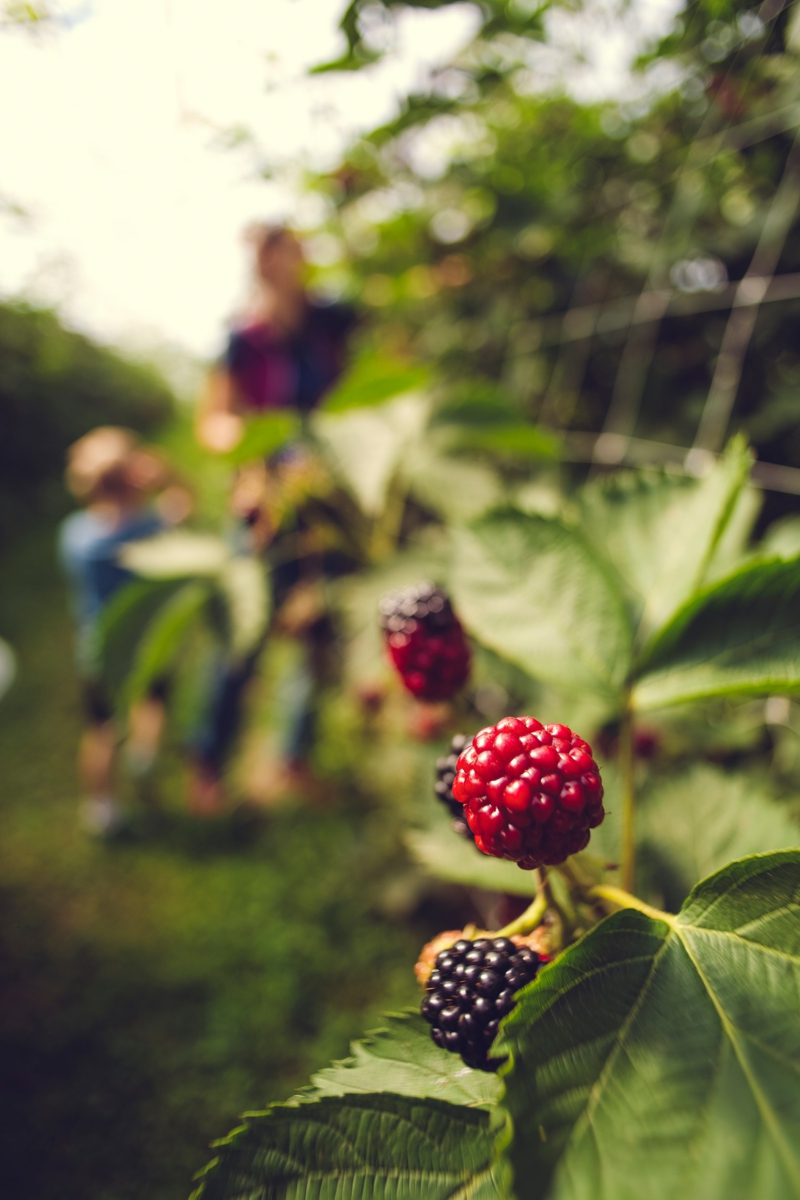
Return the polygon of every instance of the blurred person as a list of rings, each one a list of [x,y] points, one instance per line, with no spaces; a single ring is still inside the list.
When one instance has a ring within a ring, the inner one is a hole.
[[[242,319],[233,330],[220,363],[210,375],[207,393],[198,415],[198,437],[211,451],[226,452],[242,439],[246,416],[278,409],[290,409],[308,414],[341,375],[346,357],[348,338],[356,320],[353,307],[340,303],[323,303],[312,296],[305,287],[306,265],[300,240],[290,229],[279,225],[256,225],[247,230],[247,239],[254,251],[255,290]]]
[[[202,445],[216,453],[230,451],[241,440],[248,417],[276,410],[291,410],[304,417],[311,412],[339,378],[345,366],[349,336],[355,324],[355,312],[348,304],[320,302],[306,288],[306,263],[298,236],[282,224],[251,226],[246,235],[253,252],[255,291],[241,321],[233,328],[223,357],[210,375],[206,395],[198,411],[197,434]],[[302,641],[306,649],[301,663],[282,689],[288,729],[274,781],[279,792],[296,784],[308,786],[307,758],[312,744],[315,696],[326,659],[325,644],[331,637],[331,623],[321,598],[319,561],[292,555],[270,570],[277,629]],[[316,467],[306,446],[295,443],[267,461],[252,463],[238,471],[230,498],[233,511],[246,527],[252,552],[266,552],[305,484],[313,491]],[[256,667],[256,654],[243,666],[219,671],[205,726],[196,740],[196,765],[191,787],[195,805],[211,808],[222,804],[222,775],[239,727],[244,690]]]
[[[160,453],[140,444],[137,434],[121,427],[98,427],[74,443],[67,452],[66,480],[69,490],[83,507],[63,520],[58,533],[58,554],[70,585],[73,612],[76,622],[76,657],[87,725],[78,747],[78,775],[84,795],[79,816],[87,831],[110,838],[125,828],[125,815],[117,797],[115,775],[120,739],[113,703],[102,681],[98,624],[110,600],[133,577],[116,559],[124,543],[152,536],[187,516],[192,502],[188,491],[177,483]],[[164,722],[164,685],[159,683],[130,711],[126,752],[132,772],[143,775],[154,761]]]

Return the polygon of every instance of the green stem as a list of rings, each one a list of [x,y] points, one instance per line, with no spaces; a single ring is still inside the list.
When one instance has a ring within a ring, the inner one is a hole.
[[[620,729],[619,740],[619,761],[622,809],[622,886],[627,893],[633,893],[635,872],[635,793],[634,770],[634,734],[633,717],[629,707],[627,707]]]
[[[548,899],[541,875],[537,872],[539,876],[539,884],[536,896],[529,907],[516,919],[494,934],[495,937],[510,937],[517,934],[524,934],[530,932],[539,925],[548,907]]]
[[[628,908],[632,908],[644,913],[654,919],[661,920],[673,924],[676,918],[672,915],[657,909],[640,900],[625,890],[609,885],[599,885],[590,889],[586,894],[585,899],[590,902],[599,902],[615,911]]]

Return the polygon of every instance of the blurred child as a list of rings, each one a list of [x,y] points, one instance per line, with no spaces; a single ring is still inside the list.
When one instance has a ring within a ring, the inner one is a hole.
[[[124,828],[125,818],[115,792],[115,770],[120,737],[113,704],[103,684],[99,656],[99,620],[111,597],[133,577],[116,560],[123,543],[152,536],[187,515],[191,502],[188,491],[171,481],[171,473],[158,452],[141,445],[135,432],[110,425],[93,430],[69,447],[66,477],[69,490],[84,507],[66,518],[60,527],[58,541],[59,558],[69,580],[76,626],[76,655],[87,725],[79,746],[78,773],[84,796],[80,812],[85,829],[102,837],[112,837]],[[163,687],[156,687],[131,710],[126,751],[131,768],[142,774],[155,759],[164,719]]]

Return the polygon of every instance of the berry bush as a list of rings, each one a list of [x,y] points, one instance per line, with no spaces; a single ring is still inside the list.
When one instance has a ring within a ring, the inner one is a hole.
[[[751,1200],[798,1197],[800,1120],[798,1104],[800,869],[797,828],[753,782],[742,788],[715,766],[684,774],[664,770],[661,731],[654,756],[636,758],[637,725],[666,730],[661,711],[685,709],[696,726],[700,705],[800,688],[800,558],[772,551],[769,536],[754,550],[744,512],[749,455],[735,442],[710,474],[692,482],[650,474],[589,484],[573,501],[579,523],[498,507],[454,528],[447,592],[430,584],[396,588],[381,601],[378,623],[411,704],[448,696],[451,724],[471,730],[446,740],[437,760],[429,753],[423,815],[408,842],[428,870],[469,887],[527,897],[528,907],[498,929],[469,923],[436,937],[419,956],[420,1010],[394,1015],[290,1102],[250,1116],[223,1143],[198,1185],[201,1200],[240,1200],[254,1194],[315,1199],[332,1190],[349,1199],[364,1193],[418,1197],[469,1193],[499,1199],[673,1200],[677,1194]],[[485,649],[538,682],[537,718],[513,711],[478,729],[480,683],[467,684],[466,663],[478,664]],[[679,863],[691,886],[668,905],[648,872],[658,853],[662,864]],[[405,783],[394,773],[386,785],[387,802],[397,807]],[[459,655],[441,655],[441,629],[450,629]],[[605,759],[590,748],[598,730],[604,731]],[[386,715],[375,754],[386,755]]]

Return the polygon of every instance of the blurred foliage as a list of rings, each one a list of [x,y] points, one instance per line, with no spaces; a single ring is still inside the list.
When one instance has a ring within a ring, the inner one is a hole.
[[[45,526],[4,553],[0,625],[18,651],[19,677],[2,702],[0,749],[4,777],[0,848],[0,982],[4,996],[0,1024],[2,1126],[0,1140],[6,1188],[18,1200],[93,1200],[186,1199],[192,1175],[208,1157],[207,1143],[245,1108],[290,1095],[317,1065],[346,1052],[348,1040],[377,1019],[381,1007],[413,1003],[416,985],[409,969],[419,945],[451,917],[414,899],[392,898],[407,871],[392,810],[378,808],[368,790],[330,786],[324,806],[288,805],[258,819],[247,807],[205,824],[184,814],[176,730],[171,726],[159,774],[144,793],[161,811],[143,809],[137,835],[116,848],[95,844],[77,826],[73,760],[81,717],[71,663],[69,619],[53,559],[51,530]],[[267,655],[252,712],[276,705],[276,654]]]
[[[320,280],[361,297],[371,309],[375,340],[436,367],[445,405],[458,388],[493,389],[498,403],[516,405],[524,420],[569,433],[628,435],[674,448],[692,446],[706,402],[736,288],[747,270],[788,277],[760,306],[742,368],[728,433],[742,429],[764,460],[800,467],[798,322],[800,247],[796,211],[800,187],[794,143],[799,89],[796,20],[789,8],[775,15],[729,0],[691,4],[666,36],[643,49],[630,83],[620,82],[620,100],[581,104],[563,91],[570,71],[580,69],[579,50],[551,43],[548,6],[496,0],[482,4],[478,36],[450,63],[433,73],[426,90],[407,96],[397,117],[354,143],[336,168],[313,182],[328,207],[326,265],[318,267]],[[347,65],[354,66],[390,47],[392,26],[402,9],[443,5],[353,0],[341,22],[348,39]],[[523,436],[509,432],[462,438],[461,449],[496,460],[507,439],[522,448]],[[589,6],[574,18],[603,36],[625,12]],[[768,498],[765,521],[797,503],[774,494]],[[586,442],[566,441],[566,460],[587,458]],[[657,458],[659,449],[645,444],[638,459]],[[725,427],[709,447],[721,451]]]
[[[64,490],[61,482],[66,447],[99,424],[120,424],[149,435],[163,425],[173,410],[174,400],[170,390],[153,368],[127,360],[117,353],[64,326],[55,313],[20,303],[0,304],[0,425],[4,433],[0,443],[0,509],[0,537],[8,535],[33,514],[58,511],[64,507]]]

